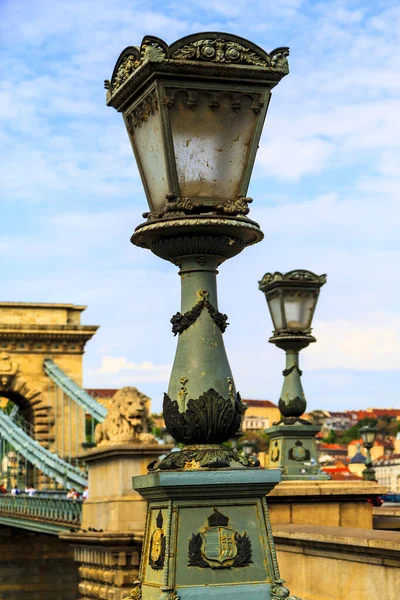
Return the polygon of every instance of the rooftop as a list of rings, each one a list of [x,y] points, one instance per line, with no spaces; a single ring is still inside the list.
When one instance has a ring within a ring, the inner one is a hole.
[[[243,399],[242,397],[242,401],[246,406],[251,407],[273,408],[279,409],[278,408],[278,406],[271,401],[267,400],[244,399]]]

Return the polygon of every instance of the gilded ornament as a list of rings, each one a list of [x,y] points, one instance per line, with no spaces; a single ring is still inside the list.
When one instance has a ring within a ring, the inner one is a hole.
[[[142,595],[141,584],[138,580],[134,582],[135,587],[131,590],[130,595],[126,597],[122,600],[142,600]]]
[[[132,54],[133,55],[128,55],[124,58],[119,66],[116,74],[112,81],[111,87],[111,91],[113,92],[124,83],[133,72],[140,66],[140,62],[136,56]]]
[[[280,445],[278,441],[276,440],[270,452],[270,458],[271,462],[278,462],[280,457]]]
[[[165,558],[166,539],[165,532],[163,529],[163,518],[161,510],[160,510],[156,519],[156,527],[153,532],[151,538],[150,544],[149,559],[149,564],[153,570],[162,570],[164,566]]]
[[[187,60],[196,61],[201,60],[210,62],[227,63],[235,63],[263,67],[269,67],[270,63],[255,52],[240,44],[232,41],[228,41],[221,38],[209,39],[195,41],[180,48],[173,53],[171,58],[177,60]]]

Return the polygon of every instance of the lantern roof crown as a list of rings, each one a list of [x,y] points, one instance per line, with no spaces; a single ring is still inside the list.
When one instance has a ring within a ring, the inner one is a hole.
[[[327,278],[326,274],[319,275],[307,270],[293,270],[284,274],[280,272],[266,273],[259,282],[259,290],[266,291],[274,287],[277,287],[281,285],[287,285],[320,287],[325,284]]]
[[[268,82],[272,88],[289,72],[288,60],[289,48],[279,47],[268,53],[255,44],[239,36],[218,32],[205,32],[186,36],[169,45],[160,38],[153,36],[144,36],[140,47],[132,46],[125,48],[116,62],[111,79],[104,82],[107,93],[107,104],[119,110],[123,110],[126,100],[156,72],[161,75],[211,77],[228,80],[232,78]]]

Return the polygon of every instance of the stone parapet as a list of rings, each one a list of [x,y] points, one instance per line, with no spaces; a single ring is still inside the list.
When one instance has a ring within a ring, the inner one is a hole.
[[[283,481],[268,496],[268,502],[273,529],[276,524],[321,525],[336,527],[348,527],[368,529],[373,529],[373,508],[371,503],[366,501],[370,498],[374,498],[386,492],[386,488],[374,482],[364,481],[321,481],[306,480],[302,481]]]
[[[277,525],[273,528],[281,574],[294,594],[299,596],[304,600],[365,600],[369,598],[381,598],[387,600],[394,600],[398,598],[400,571],[400,537],[398,533],[383,531],[374,531],[357,528],[319,526],[311,525]]]

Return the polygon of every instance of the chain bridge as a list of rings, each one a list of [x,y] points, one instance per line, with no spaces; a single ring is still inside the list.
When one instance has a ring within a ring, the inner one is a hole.
[[[53,534],[80,527],[81,501],[66,499],[66,489],[75,488],[79,493],[87,484],[87,471],[78,458],[84,447],[92,444],[95,424],[104,420],[108,409],[82,388],[82,359],[86,342],[91,338],[99,327],[80,324],[81,313],[87,307],[68,304],[20,303],[0,302],[0,482],[8,492],[0,495],[0,524]],[[33,496],[23,493],[28,486],[37,490]],[[10,495],[11,488],[21,489],[21,495]]]

